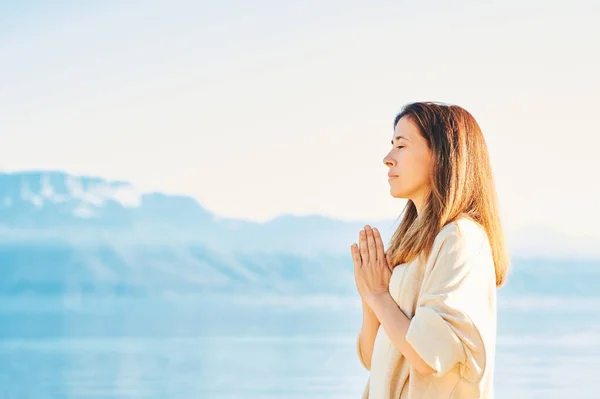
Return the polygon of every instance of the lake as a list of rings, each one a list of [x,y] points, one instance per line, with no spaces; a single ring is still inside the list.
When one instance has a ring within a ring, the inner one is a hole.
[[[245,297],[241,295],[205,298],[172,296],[160,298],[1,298],[0,314],[0,397],[61,399],[82,398],[201,398],[205,399],[344,398],[359,398],[368,376],[355,355],[355,341],[360,325],[360,304],[355,297]],[[600,396],[593,387],[594,378],[600,371],[600,297],[533,297],[499,298],[499,333],[495,388],[496,398],[596,398]]]

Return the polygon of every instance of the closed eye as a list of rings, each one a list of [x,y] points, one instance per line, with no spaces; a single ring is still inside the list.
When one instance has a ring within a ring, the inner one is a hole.
[[[395,148],[403,148],[406,146],[398,146]]]

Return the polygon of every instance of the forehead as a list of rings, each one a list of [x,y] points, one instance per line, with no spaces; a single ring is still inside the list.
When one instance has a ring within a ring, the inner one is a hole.
[[[410,141],[416,139],[420,134],[416,125],[406,116],[403,116],[398,122],[395,127],[394,131],[392,135],[392,141],[394,141],[398,136],[402,136]]]

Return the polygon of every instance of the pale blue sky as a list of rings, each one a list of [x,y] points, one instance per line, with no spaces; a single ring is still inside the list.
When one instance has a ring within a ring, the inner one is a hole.
[[[479,120],[489,145],[506,226],[510,230],[537,224],[576,235],[600,237],[598,132],[600,7],[598,1],[508,1],[498,5],[434,1],[410,4],[390,1],[219,2],[151,1],[44,2],[0,2],[0,164],[5,170],[54,169],[132,181],[139,189],[191,194],[215,214],[263,221],[284,212],[299,214],[318,213],[342,219],[394,219],[405,203],[390,197],[383,157],[389,149],[393,117],[403,104],[417,100],[443,101],[463,105]]]

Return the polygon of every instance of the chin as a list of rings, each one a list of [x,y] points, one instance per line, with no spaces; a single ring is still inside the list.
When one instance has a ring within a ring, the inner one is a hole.
[[[408,198],[407,194],[399,190],[392,188],[390,189],[390,193],[393,198],[402,199],[406,199]]]

